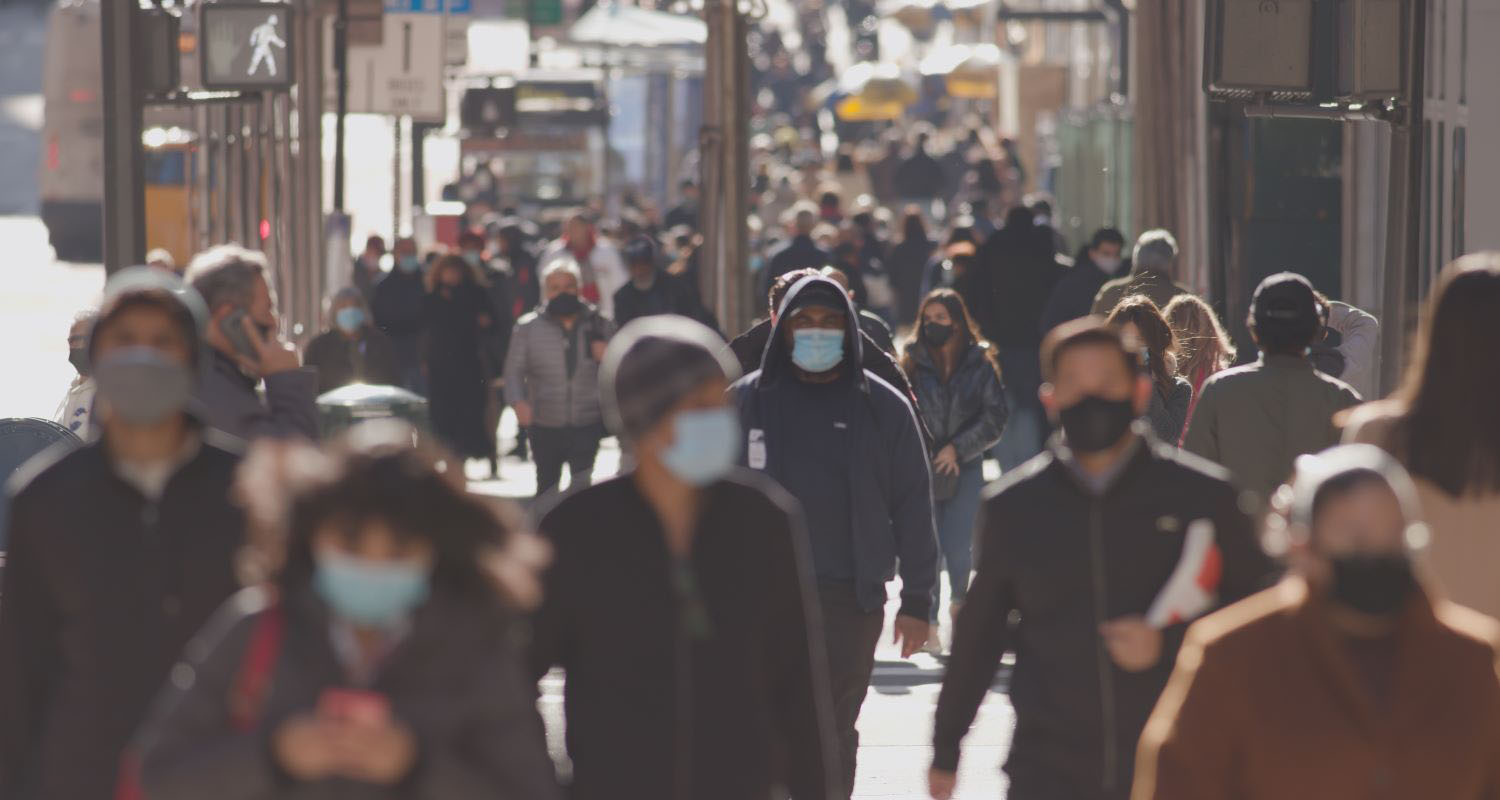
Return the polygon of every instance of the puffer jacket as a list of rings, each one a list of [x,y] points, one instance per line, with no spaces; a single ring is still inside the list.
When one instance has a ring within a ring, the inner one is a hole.
[[[933,437],[934,452],[951,443],[955,447],[959,463],[967,463],[983,457],[984,452],[998,442],[1008,416],[1008,410],[999,373],[988,357],[989,344],[970,343],[960,356],[953,373],[945,383],[939,369],[925,344],[909,345],[909,378],[917,395],[919,412]]]
[[[591,339],[607,339],[614,333],[614,324],[590,305],[586,305],[571,333],[567,332],[558,321],[541,311],[534,311],[520,318],[512,335],[505,364],[505,393],[507,402],[512,405],[522,401],[529,403],[533,411],[533,424],[542,427],[586,426],[599,423],[602,418],[598,386],[598,362],[593,359],[589,343]],[[567,356],[569,335],[575,339],[576,359],[570,374]]]

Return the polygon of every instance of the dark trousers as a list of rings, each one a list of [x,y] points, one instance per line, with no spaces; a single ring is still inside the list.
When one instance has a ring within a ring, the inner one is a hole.
[[[597,425],[585,426],[555,427],[532,426],[529,430],[529,438],[536,470],[538,497],[553,490],[559,485],[563,464],[569,466],[570,488],[589,486],[602,432]]]
[[[834,708],[836,734],[846,797],[853,794],[859,738],[856,725],[872,677],[876,647],[883,628],[884,610],[866,611],[858,606],[852,585],[820,584],[819,591],[831,692]]]

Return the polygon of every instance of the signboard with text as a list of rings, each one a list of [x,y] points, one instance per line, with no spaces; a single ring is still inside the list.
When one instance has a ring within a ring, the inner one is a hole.
[[[353,113],[408,115],[418,122],[443,123],[446,117],[447,105],[444,77],[447,36],[443,16],[439,14],[403,11],[391,12],[389,2],[382,20],[381,44],[377,46],[351,46],[348,51],[348,110]],[[332,20],[325,31],[326,59],[325,99],[330,107],[336,102],[337,79],[332,67]]]

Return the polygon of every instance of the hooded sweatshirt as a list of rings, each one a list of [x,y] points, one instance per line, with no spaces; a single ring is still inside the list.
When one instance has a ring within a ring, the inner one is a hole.
[[[886,583],[896,575],[898,558],[902,580],[902,614],[925,619],[930,605],[930,591],[937,578],[937,549],[933,518],[929,460],[914,412],[896,389],[868,371],[850,366],[860,364],[863,346],[856,311],[840,287],[824,277],[807,277],[793,286],[784,299],[760,367],[730,388],[747,438],[742,463],[777,480],[801,502],[808,516],[815,571],[822,582],[850,583],[861,607],[870,612],[883,607]],[[844,375],[829,384],[811,384],[800,379],[782,328],[793,315],[815,299],[820,304],[836,297],[846,310]],[[820,422],[829,430],[817,432]]]

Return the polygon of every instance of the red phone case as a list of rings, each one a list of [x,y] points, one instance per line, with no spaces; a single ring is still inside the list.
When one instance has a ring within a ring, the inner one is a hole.
[[[318,715],[325,718],[334,719],[363,724],[383,724],[389,720],[390,714],[389,702],[386,697],[378,693],[351,689],[334,688],[326,690],[321,694],[317,708]]]

